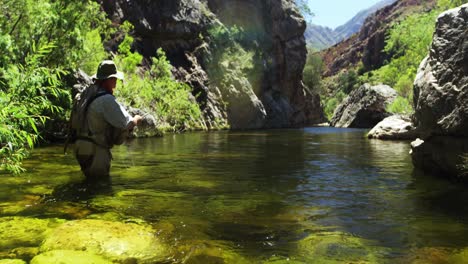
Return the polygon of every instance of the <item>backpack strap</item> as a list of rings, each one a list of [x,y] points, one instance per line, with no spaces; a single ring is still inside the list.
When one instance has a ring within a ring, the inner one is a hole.
[[[93,101],[100,97],[108,94],[113,95],[109,92],[104,90],[101,90],[93,97],[87,103],[85,107],[84,115],[86,116],[88,111],[89,106],[90,106]],[[98,144],[95,142],[89,137],[78,136],[76,139],[87,140],[93,142],[94,144]],[[67,150],[69,143],[70,145],[70,138],[67,138],[67,140],[65,143],[64,149],[64,153],[65,155]],[[89,130],[89,127],[88,129],[88,133],[91,137]],[[86,117],[84,119],[87,123]]]

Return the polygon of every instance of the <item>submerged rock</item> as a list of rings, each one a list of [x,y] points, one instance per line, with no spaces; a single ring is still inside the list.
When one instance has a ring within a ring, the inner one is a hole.
[[[298,249],[300,254],[304,256],[306,259],[313,260],[320,260],[320,263],[369,263],[378,263],[378,249],[368,241],[342,232],[322,232],[317,234],[313,234],[299,242]]]
[[[163,260],[167,255],[167,249],[156,236],[155,231],[149,227],[135,224],[115,222],[99,220],[79,220],[68,222],[55,229],[43,242],[40,248],[41,253],[56,250],[68,250],[85,251],[105,257],[113,261],[124,263],[153,263]]]
[[[63,250],[55,250],[51,251],[35,256],[29,264],[46,264],[55,263],[78,264],[84,264],[82,263],[91,264],[109,264],[113,263],[113,262],[102,257],[85,251]]]
[[[64,220],[54,219],[41,219],[21,217],[5,217],[0,219],[0,248],[5,249],[11,249],[21,247],[31,247],[38,246],[51,230],[64,222]]]
[[[413,124],[409,116],[394,115],[384,119],[375,126],[368,134],[368,138],[382,139],[397,140],[412,140],[417,138],[417,133],[416,128]]]
[[[371,128],[381,121],[385,118],[391,115],[386,109],[386,106],[392,102],[397,97],[397,92],[389,86],[385,85],[370,86],[369,84],[365,84],[353,91],[352,91],[346,99],[337,107],[331,120],[330,125],[335,127],[356,128]]]
[[[425,134],[421,135],[422,141],[412,143],[412,154],[414,166],[429,172],[450,176],[458,176],[460,172],[458,168],[462,161],[460,156],[468,154],[468,38],[466,32],[468,21],[468,3],[457,8],[446,11],[438,17],[429,56],[423,60],[419,68],[414,85],[414,104],[415,112],[414,117],[417,128]]]
[[[0,264],[26,264],[26,262],[20,259],[2,259],[1,261],[0,259]]]

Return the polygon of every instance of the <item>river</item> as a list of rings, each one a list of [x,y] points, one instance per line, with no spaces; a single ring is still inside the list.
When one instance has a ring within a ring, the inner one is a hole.
[[[418,260],[449,259],[468,246],[468,193],[465,186],[414,171],[409,153],[409,142],[368,140],[365,130],[329,128],[328,127],[283,130],[194,133],[167,135],[162,138],[139,139],[113,149],[112,180],[92,187],[85,184],[73,157],[63,155],[62,146],[38,148],[25,163],[28,172],[20,176],[12,177],[3,175],[0,179],[0,216],[17,216],[41,218],[57,218],[70,220],[93,217],[104,217],[128,221],[143,221],[151,224],[164,235],[166,243],[174,249],[170,263],[187,263],[196,248],[198,261],[194,258],[191,263],[302,263],[414,263]]]

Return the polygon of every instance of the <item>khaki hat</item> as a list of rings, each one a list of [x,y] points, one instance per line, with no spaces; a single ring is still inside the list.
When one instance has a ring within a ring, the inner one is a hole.
[[[124,74],[122,72],[118,71],[117,72],[117,68],[115,64],[112,60],[104,60],[99,64],[98,69],[96,74],[92,76],[93,79],[102,80],[108,79],[111,78],[117,78],[121,80],[125,79],[124,78]]]

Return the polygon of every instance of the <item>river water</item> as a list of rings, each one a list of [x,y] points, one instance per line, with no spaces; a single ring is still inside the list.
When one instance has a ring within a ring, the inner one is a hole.
[[[111,181],[91,187],[85,184],[72,155],[64,156],[61,146],[37,149],[25,164],[28,172],[20,176],[12,177],[4,175],[0,178],[0,216],[16,216],[40,218],[58,218],[70,220],[94,217],[110,218],[122,221],[143,221],[151,224],[165,237],[165,241],[174,251],[167,263],[436,263],[462,257],[468,244],[468,194],[464,186],[414,171],[409,153],[409,142],[367,140],[365,130],[323,128],[236,132],[191,133],[148,139],[140,139],[113,149],[114,156]]]

